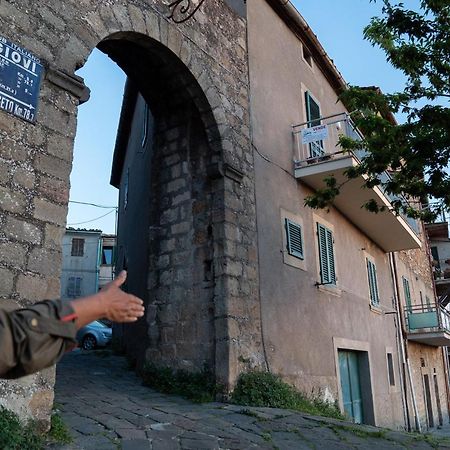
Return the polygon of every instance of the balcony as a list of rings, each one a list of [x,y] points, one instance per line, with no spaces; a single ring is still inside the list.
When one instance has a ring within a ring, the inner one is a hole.
[[[345,173],[348,168],[358,165],[365,153],[364,149],[357,152],[345,152],[339,147],[338,140],[342,134],[357,140],[361,140],[361,136],[346,113],[321,118],[319,126],[311,127],[311,122],[293,126],[293,132],[296,145],[297,159],[295,163],[295,177],[314,190],[325,188],[324,178],[334,176],[339,184],[343,183],[340,192],[334,202],[334,206],[356,226],[386,252],[390,252],[421,247],[421,242],[418,236],[418,227],[416,221],[405,216],[395,214],[391,207],[391,202],[394,198],[387,195],[380,186],[369,189],[364,187],[365,177],[348,180]],[[360,206],[372,199],[380,206],[387,206],[386,210],[377,214],[368,211]],[[380,178],[387,180],[389,175],[385,172]]]
[[[429,305],[418,305],[405,308],[405,312],[407,332],[407,336],[408,340],[413,341],[432,346],[450,346],[450,315],[448,311],[438,304],[434,303]]]

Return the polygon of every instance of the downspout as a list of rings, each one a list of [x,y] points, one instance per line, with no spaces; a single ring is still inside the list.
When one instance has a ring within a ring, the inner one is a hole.
[[[422,432],[415,393],[414,385],[413,383],[411,369],[408,356],[408,351],[406,334],[401,317],[400,311],[399,290],[397,268],[395,258],[395,254],[391,252],[389,255],[391,274],[394,281],[394,295],[397,325],[397,330],[399,334],[401,354],[402,355],[403,371],[404,376],[403,377],[404,384],[403,386],[406,404],[407,402],[407,387],[405,375],[405,371],[407,373],[411,391],[415,425],[416,430],[420,433]],[[408,414],[407,426],[409,432],[411,428]]]

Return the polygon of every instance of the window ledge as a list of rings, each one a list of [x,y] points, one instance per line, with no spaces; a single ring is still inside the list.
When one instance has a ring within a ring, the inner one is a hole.
[[[316,285],[319,291],[333,295],[341,298],[342,290],[335,285],[328,285],[318,284]]]
[[[383,309],[378,305],[374,305],[370,303],[369,306],[370,306],[370,310],[374,313],[380,315],[384,313]]]

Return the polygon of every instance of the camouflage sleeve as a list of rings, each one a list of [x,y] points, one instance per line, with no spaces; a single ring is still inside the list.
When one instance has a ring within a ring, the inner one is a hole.
[[[33,373],[56,363],[66,351],[71,350],[75,345],[76,328],[74,323],[75,315],[70,303],[57,300],[55,301],[43,301],[25,309],[21,309],[8,312],[0,310],[0,378],[18,378]]]

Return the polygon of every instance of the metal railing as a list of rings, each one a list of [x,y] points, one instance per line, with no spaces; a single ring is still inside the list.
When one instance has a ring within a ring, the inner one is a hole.
[[[405,313],[407,329],[410,333],[429,331],[445,331],[450,332],[450,315],[448,311],[441,306],[435,303],[430,304],[409,306],[405,307]]]
[[[363,148],[349,152],[340,146],[339,142],[340,136],[345,136],[357,141],[363,141],[363,136],[352,120],[349,114],[344,112],[309,121],[292,126],[296,157],[294,163],[296,169],[313,164],[342,157],[349,154],[356,158],[359,163],[367,154],[367,150]],[[400,200],[403,204],[408,204],[407,200],[402,196],[389,193],[385,190],[384,186],[391,178],[388,172],[384,172],[379,175],[381,183],[379,187],[388,200],[391,202]],[[419,227],[416,220],[400,213],[401,217],[406,221],[416,234],[419,234]],[[314,140],[315,134],[319,139]]]

